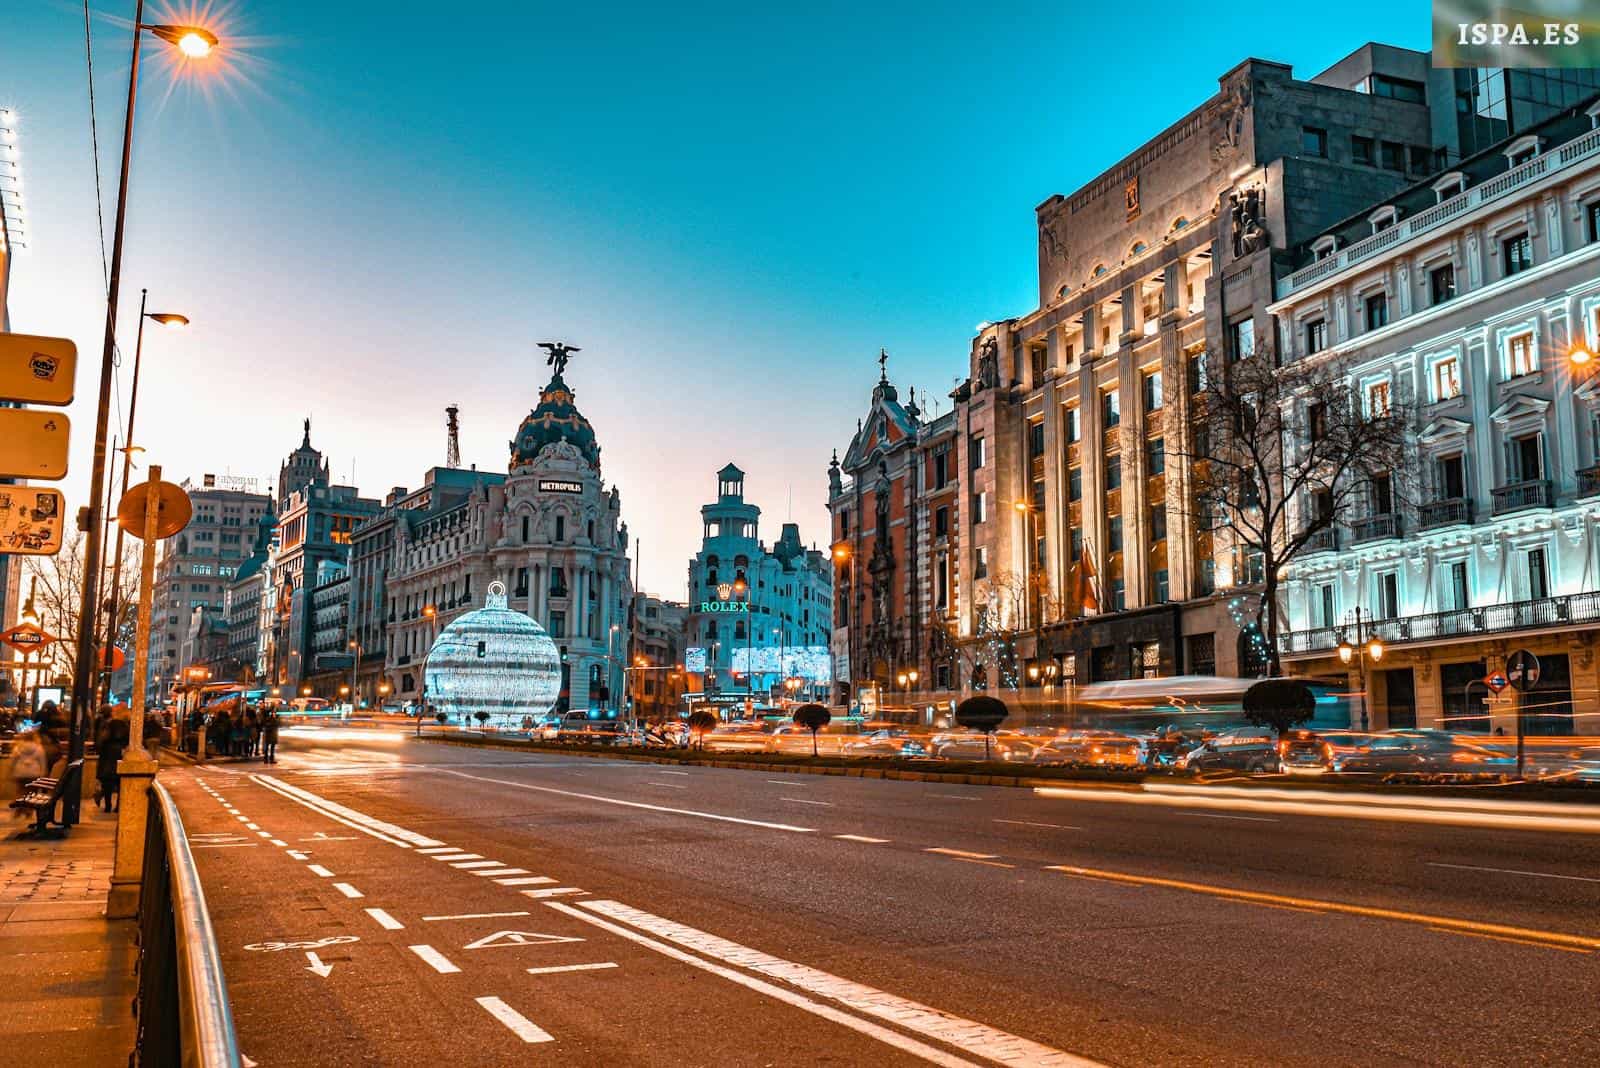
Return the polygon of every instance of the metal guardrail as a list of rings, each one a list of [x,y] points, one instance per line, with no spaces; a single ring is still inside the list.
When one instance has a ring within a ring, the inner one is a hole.
[[[220,955],[199,878],[176,805],[160,782],[151,782],[139,914],[139,980],[137,1001],[138,1035],[132,1064],[157,1068],[241,1068],[241,1059],[226,984],[222,973]]]

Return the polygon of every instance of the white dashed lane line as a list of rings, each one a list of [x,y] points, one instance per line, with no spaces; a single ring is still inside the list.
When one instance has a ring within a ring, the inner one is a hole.
[[[498,884],[510,887],[536,885],[549,885],[558,881],[554,878],[543,876],[530,876],[526,877],[500,878],[493,880]]]
[[[924,852],[948,856],[961,859],[984,860],[995,860],[997,855],[978,853],[940,847],[929,847],[924,849]]]
[[[355,899],[363,898],[364,894],[348,883],[337,882],[332,885],[343,894],[346,898]]]
[[[498,997],[477,997],[475,1001],[526,1043],[540,1043],[553,1041],[553,1037],[513,1009]]]
[[[316,864],[308,864],[308,870],[319,877],[328,878],[332,878],[334,873],[322,865]]]
[[[520,891],[522,894],[531,898],[541,899],[554,897],[587,894],[588,891],[574,887],[553,887],[545,889]]]
[[[422,918],[424,922],[433,922],[457,920],[464,920],[526,916],[531,913],[525,911],[502,912],[450,915],[426,916]]]
[[[455,868],[464,870],[499,867],[502,867],[501,862],[490,860],[478,860],[474,861],[468,861],[454,862],[450,865]]]
[[[513,876],[530,874],[527,869],[508,867],[495,867],[490,869],[474,870],[470,873],[479,877],[491,877],[497,879],[504,876]]]
[[[823,807],[833,807],[832,803],[789,797],[781,797],[780,801]]]
[[[614,962],[598,962],[585,964],[528,968],[526,972],[531,975],[538,975],[585,971],[613,969],[620,966]]]
[[[840,834],[832,836],[836,839],[839,840],[870,844],[887,844],[892,840],[849,834]]]
[[[412,952],[438,972],[442,974],[458,973],[462,970],[438,951],[429,945],[413,945],[408,947]]]
[[[399,930],[404,928],[403,924],[396,920],[384,910],[379,908],[366,908],[364,911],[383,928],[389,930]]]

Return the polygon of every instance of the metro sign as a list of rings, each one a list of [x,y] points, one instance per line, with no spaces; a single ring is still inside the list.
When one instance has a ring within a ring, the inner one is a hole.
[[[0,633],[0,641],[16,649],[25,655],[38,652],[59,640],[56,636],[50,634],[35,624],[27,622],[23,622]]]
[[[1500,694],[1509,684],[1509,680],[1503,672],[1493,672],[1487,676],[1482,680],[1486,686],[1496,695]]]

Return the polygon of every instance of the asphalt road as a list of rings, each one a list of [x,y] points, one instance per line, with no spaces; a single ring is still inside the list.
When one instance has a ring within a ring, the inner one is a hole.
[[[657,765],[438,745],[386,730],[286,731],[278,766],[226,764],[162,772],[182,809],[220,942],[243,1052],[260,1066],[547,1063],[564,1065],[1017,1064],[1567,1064],[1591,1062],[1600,1032],[1600,820],[1492,801],[1371,803],[1202,792],[1035,791]]]

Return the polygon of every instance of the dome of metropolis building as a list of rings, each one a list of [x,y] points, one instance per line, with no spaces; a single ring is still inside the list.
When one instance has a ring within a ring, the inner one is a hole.
[[[539,403],[522,422],[515,437],[510,443],[510,469],[533,462],[543,448],[556,442],[564,441],[574,446],[588,463],[598,470],[600,451],[593,428],[574,405],[574,394],[561,375],[557,373],[541,393]]]
[[[425,682],[428,702],[453,717],[473,717],[480,711],[518,723],[523,716],[544,717],[554,708],[561,690],[560,652],[543,627],[524,613],[508,609],[505,585],[494,581],[488,588],[484,607],[461,615],[441,630],[428,653],[425,666]]]

